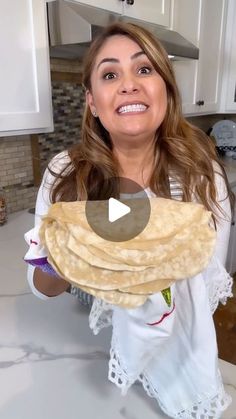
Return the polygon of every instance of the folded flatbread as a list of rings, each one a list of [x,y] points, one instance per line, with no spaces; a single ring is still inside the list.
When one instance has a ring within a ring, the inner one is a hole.
[[[175,281],[191,277],[202,271],[207,265],[213,253],[216,236],[216,232],[210,225],[211,213],[198,203],[186,203],[171,199],[159,198],[150,198],[151,212],[149,222],[143,231],[131,240],[120,242],[110,242],[97,235],[91,228],[86,219],[85,207],[86,203],[82,201],[68,203],[60,202],[53,204],[50,208],[48,214],[44,217],[40,231],[40,237],[48,252],[48,260],[59,274],[69,282],[87,292],[110,303],[129,308],[136,307],[143,304],[150,295],[166,289]],[[94,201],[95,207],[103,201]]]

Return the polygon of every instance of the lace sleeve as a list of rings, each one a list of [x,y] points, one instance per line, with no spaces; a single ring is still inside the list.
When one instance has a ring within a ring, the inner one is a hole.
[[[227,192],[226,185],[220,168],[217,164],[215,171],[215,181],[217,192],[217,201],[221,208],[221,212],[219,209],[215,208],[218,217],[217,224],[217,238],[216,243],[215,254],[218,258],[221,263],[225,266],[227,255],[232,217],[230,204]]]
[[[35,244],[30,242],[30,234],[37,235],[37,243],[40,249],[39,254],[41,258],[46,256],[44,249],[40,245],[37,233],[40,227],[41,221],[43,216],[47,214],[50,204],[51,206],[50,197],[50,191],[53,184],[55,178],[51,175],[48,169],[46,169],[40,186],[38,192],[36,201],[35,212],[34,228],[25,234],[25,239],[29,246],[33,246]],[[49,164],[52,169],[56,172],[60,172],[64,165],[68,163],[69,159],[68,153],[65,150],[54,157]],[[44,300],[50,299],[56,297],[49,297],[40,292],[35,286],[33,279],[35,267],[29,264],[27,272],[27,279],[30,287],[34,295]],[[27,253],[29,255],[29,249]]]
[[[207,268],[203,273],[208,292],[210,305],[213,314],[219,303],[226,304],[227,298],[232,296],[232,287],[233,281],[230,275],[225,269],[229,240],[231,224],[231,217],[232,217],[230,204],[224,179],[220,168],[217,164],[215,167],[215,181],[217,192],[217,201],[221,207],[221,211],[217,208],[215,208],[217,216],[217,235],[214,255]]]

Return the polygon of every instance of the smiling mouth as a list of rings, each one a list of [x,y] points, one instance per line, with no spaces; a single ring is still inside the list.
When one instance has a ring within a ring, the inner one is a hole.
[[[128,104],[130,105],[125,105],[118,108],[117,112],[120,114],[130,113],[135,112],[135,113],[140,112],[144,112],[148,107],[146,105],[142,104]]]

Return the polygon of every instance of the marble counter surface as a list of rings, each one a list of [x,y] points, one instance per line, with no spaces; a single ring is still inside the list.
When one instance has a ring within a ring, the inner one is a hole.
[[[26,267],[22,259],[26,249],[23,239],[24,232],[31,228],[33,223],[33,216],[24,211],[11,215],[7,224],[0,228],[0,390],[0,419],[145,419],[157,419],[166,417],[158,408],[156,402],[145,394],[141,386],[135,385],[130,389],[126,397],[122,397],[119,390],[107,379],[110,338],[110,329],[105,330],[94,337],[88,326],[88,311],[72,296],[66,293],[59,297],[46,301],[38,300],[30,291],[26,282]],[[236,366],[220,360],[220,367],[228,393],[233,397],[233,403],[223,415],[223,419],[236,419]]]

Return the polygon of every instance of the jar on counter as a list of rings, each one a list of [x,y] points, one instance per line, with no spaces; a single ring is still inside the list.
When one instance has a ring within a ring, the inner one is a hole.
[[[7,210],[6,199],[6,195],[4,189],[0,188],[0,226],[1,226],[6,223],[7,219]]]

